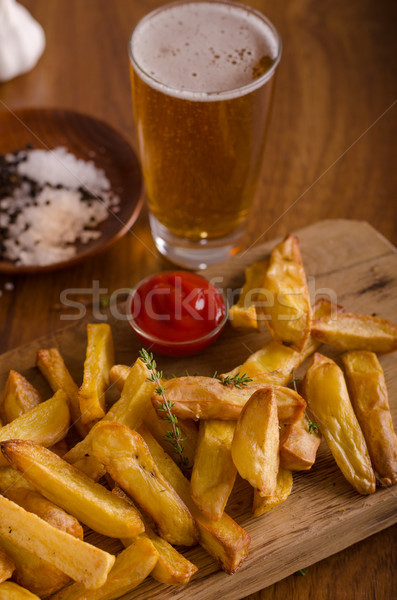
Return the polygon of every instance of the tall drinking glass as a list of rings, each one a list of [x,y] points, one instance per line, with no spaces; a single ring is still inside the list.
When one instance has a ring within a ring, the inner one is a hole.
[[[281,40],[274,26],[260,13],[241,3],[218,1],[183,1],[165,5],[144,17],[133,31],[130,42],[131,77],[135,120],[150,216],[151,229],[158,250],[174,263],[190,268],[201,268],[220,261],[236,251],[243,235],[248,214],[253,201],[261,167],[276,70],[281,55]]]

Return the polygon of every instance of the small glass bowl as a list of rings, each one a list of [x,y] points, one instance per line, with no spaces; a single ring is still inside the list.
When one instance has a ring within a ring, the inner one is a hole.
[[[133,331],[140,341],[144,344],[145,348],[159,354],[176,357],[188,356],[199,353],[211,345],[217,339],[224,327],[228,319],[228,307],[227,300],[222,290],[211,284],[221,296],[224,304],[224,314],[222,320],[210,331],[203,336],[193,339],[185,341],[170,341],[147,332],[138,325],[131,311],[134,296],[143,284],[145,284],[152,279],[155,279],[159,274],[157,273],[141,280],[132,290],[127,301],[127,319]],[[209,281],[202,276],[194,273],[195,277],[201,279],[208,285]],[[173,272],[167,271],[160,274],[175,273],[184,273],[184,271],[177,271]],[[185,272],[191,275],[191,272]]]

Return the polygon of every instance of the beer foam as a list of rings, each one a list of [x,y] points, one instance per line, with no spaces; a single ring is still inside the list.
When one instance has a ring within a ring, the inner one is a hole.
[[[272,76],[279,59],[281,42],[275,28],[261,14],[247,7],[231,3],[203,1],[171,4],[151,13],[140,22],[133,32],[130,44],[131,57],[136,71],[147,84],[167,94],[192,100],[215,100],[237,97],[259,87]]]

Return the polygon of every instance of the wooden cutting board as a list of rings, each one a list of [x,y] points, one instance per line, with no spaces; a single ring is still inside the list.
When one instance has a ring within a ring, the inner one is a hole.
[[[275,582],[397,522],[397,489],[379,489],[371,496],[361,496],[345,481],[323,441],[315,465],[310,472],[294,474],[294,488],[288,500],[269,514],[255,519],[251,516],[252,490],[244,481],[238,480],[226,510],[250,535],[252,539],[248,558],[236,574],[230,576],[219,570],[213,560],[199,546],[183,553],[200,568],[188,586],[171,587],[162,585],[148,578],[140,587],[123,597],[141,600],[174,598],[179,599],[211,600],[216,597],[232,600],[244,597]],[[344,220],[330,220],[320,222],[296,232],[301,241],[301,249],[312,297],[327,295],[352,312],[366,312],[397,321],[397,250],[367,223]],[[79,320],[67,328],[0,356],[0,390],[3,386],[10,368],[20,371],[48,397],[52,394],[34,366],[36,349],[43,347],[58,346],[77,383],[81,383],[85,346],[85,322]],[[217,343],[199,356],[186,359],[158,358],[159,367],[169,373],[182,374],[186,371],[209,375],[215,371],[224,372],[242,363],[250,353],[260,348],[267,339],[267,334],[259,333],[244,335],[227,326]],[[242,285],[244,268],[253,262],[266,256],[279,240],[273,240],[219,265],[210,268],[204,274],[229,292],[230,297]],[[117,362],[132,364],[136,358],[141,345],[134,337],[125,321],[110,317],[115,341]],[[395,353],[379,357],[387,380],[394,422],[397,430],[397,364]],[[90,531],[85,539],[116,553],[121,547],[118,541],[103,538]],[[334,358],[338,354],[326,345],[319,350]]]

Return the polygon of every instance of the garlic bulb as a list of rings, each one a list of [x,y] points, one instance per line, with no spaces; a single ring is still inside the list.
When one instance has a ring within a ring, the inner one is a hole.
[[[40,24],[36,21],[26,9],[14,0],[0,0],[0,82],[9,80],[32,69],[35,65],[43,52],[45,44],[45,37],[43,29]]]

